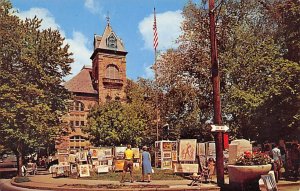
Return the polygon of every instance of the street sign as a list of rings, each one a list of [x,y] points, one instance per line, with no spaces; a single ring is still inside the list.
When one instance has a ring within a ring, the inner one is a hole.
[[[229,129],[229,127],[225,125],[211,125],[212,129],[211,128],[211,132],[227,132]]]

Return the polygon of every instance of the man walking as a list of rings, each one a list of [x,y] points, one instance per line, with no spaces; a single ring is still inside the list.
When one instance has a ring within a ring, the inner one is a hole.
[[[131,178],[131,181],[129,182],[133,183],[134,179],[133,181],[133,159],[134,155],[132,150],[131,149],[131,145],[129,144],[128,143],[127,148],[124,153],[124,160],[125,158],[123,169],[122,178],[120,182],[123,183],[124,183],[124,180],[127,170],[129,170]]]
[[[279,178],[279,173],[281,166],[282,162],[280,150],[278,148],[278,144],[275,144],[275,145],[271,152],[272,154],[272,155],[274,162],[274,170],[276,182],[278,182],[278,181],[280,177]]]

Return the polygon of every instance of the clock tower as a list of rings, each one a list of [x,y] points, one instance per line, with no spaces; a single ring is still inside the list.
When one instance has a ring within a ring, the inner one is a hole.
[[[94,35],[94,51],[91,57],[92,61],[92,74],[93,84],[94,88],[98,91],[98,95],[99,103],[112,100],[125,100],[126,72],[126,57],[127,53],[125,49],[122,41],[115,33],[110,25],[109,20],[102,36],[98,35]]]

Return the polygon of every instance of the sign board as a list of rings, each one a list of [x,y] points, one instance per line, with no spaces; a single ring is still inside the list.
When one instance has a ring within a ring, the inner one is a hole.
[[[199,165],[197,164],[176,164],[175,166],[174,173],[198,173],[198,171]]]
[[[229,129],[229,127],[225,125],[211,125],[212,129],[211,128],[211,132],[227,132]]]

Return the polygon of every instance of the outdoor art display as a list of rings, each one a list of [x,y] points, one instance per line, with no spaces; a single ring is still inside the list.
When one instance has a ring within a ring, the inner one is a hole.
[[[90,174],[89,165],[85,164],[86,165],[79,165],[79,173],[80,177],[86,177],[90,176]]]
[[[209,143],[208,146],[208,155],[211,156],[216,156],[215,143]]]
[[[179,141],[179,161],[195,161],[196,153],[196,139],[183,139]]]
[[[115,162],[115,171],[122,171],[123,170],[124,162],[126,161],[122,160],[117,160],[113,161]]]

